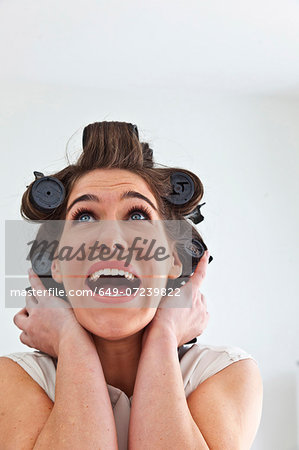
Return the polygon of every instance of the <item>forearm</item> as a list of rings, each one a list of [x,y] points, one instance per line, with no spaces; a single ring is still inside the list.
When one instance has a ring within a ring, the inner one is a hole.
[[[147,336],[140,359],[135,384],[132,402],[129,431],[129,450],[150,449],[177,449],[188,448],[188,450],[207,450],[208,447],[189,410],[185,395],[181,371],[177,353],[177,343],[175,337],[163,331],[153,329]]]
[[[78,339],[68,336],[60,343],[56,376],[55,401],[52,411],[35,444],[34,450],[59,449],[59,450],[72,449],[88,450],[93,449],[117,449],[117,439],[114,418],[110,399],[100,361],[95,348],[86,334]]]

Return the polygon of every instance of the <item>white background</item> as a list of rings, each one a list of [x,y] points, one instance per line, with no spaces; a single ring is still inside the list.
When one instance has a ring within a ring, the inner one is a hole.
[[[52,0],[47,2],[2,0],[0,6],[1,103],[0,111],[2,239],[1,264],[1,288],[4,293],[4,219],[20,219],[19,206],[24,187],[33,180],[33,169],[49,174],[65,166],[66,142],[75,131],[91,122],[106,120],[128,121],[137,124],[141,139],[151,144],[156,162],[191,169],[201,178],[205,188],[203,212],[205,219],[198,227],[213,256],[202,291],[207,297],[210,322],[200,341],[216,345],[234,345],[245,349],[258,360],[264,383],[264,403],[262,421],[252,450],[296,450],[296,362],[299,358],[298,305],[298,267],[299,93],[299,2],[294,0],[237,2],[172,1],[120,2]],[[14,325],[12,319],[17,310],[5,309],[2,298],[0,314],[0,355],[17,351],[32,351],[19,341],[20,330]]]

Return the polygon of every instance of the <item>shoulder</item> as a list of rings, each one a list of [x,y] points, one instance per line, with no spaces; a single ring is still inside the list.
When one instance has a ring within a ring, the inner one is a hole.
[[[56,359],[45,353],[36,350],[32,352],[15,352],[7,354],[1,356],[1,358],[8,358],[14,361],[24,369],[42,388],[47,394],[52,401],[54,401],[55,397],[56,364]]]
[[[47,420],[54,404],[46,393],[41,387],[17,362],[15,358],[9,358],[7,354],[0,357],[0,382],[1,386],[0,397],[0,423],[1,449],[32,448],[32,442],[35,442],[40,432]]]
[[[258,428],[261,416],[263,390],[261,377],[257,362],[249,353],[239,347],[198,345],[190,348],[186,355],[191,351],[189,355],[190,361],[196,361],[190,377],[194,384],[187,398],[188,407],[195,421],[209,446],[219,448],[228,449],[250,448]],[[197,370],[200,374],[197,378],[196,374]],[[219,432],[215,433],[215,426]]]
[[[222,346],[196,343],[188,348],[180,348],[179,351],[180,364],[185,387],[186,395],[190,394],[198,385],[212,376],[234,363],[246,359],[251,359],[257,364],[257,360],[248,352],[240,347],[227,345]]]

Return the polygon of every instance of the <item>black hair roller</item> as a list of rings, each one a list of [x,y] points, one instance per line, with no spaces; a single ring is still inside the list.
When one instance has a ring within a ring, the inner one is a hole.
[[[185,244],[185,249],[192,257],[192,270],[195,270],[196,266],[197,266],[198,262],[203,255],[207,248],[204,242],[200,242],[198,239],[194,238],[187,244]],[[197,224],[203,221],[205,217],[201,213],[200,208],[207,203],[203,203],[197,206],[192,212],[184,216],[185,218],[190,219],[193,223]],[[210,254],[208,264],[214,259]]]
[[[63,294],[58,296],[62,299],[68,301],[64,288],[63,284],[57,283],[52,277],[51,269],[52,261],[52,252],[45,249],[44,251],[37,249],[34,252],[30,253],[30,258],[33,271],[38,275],[46,289],[52,288],[55,292],[63,292]],[[30,292],[31,286],[25,289]]]
[[[53,211],[63,203],[65,196],[65,189],[61,181],[54,177],[49,176],[45,176],[40,172],[34,171],[35,178],[36,178],[30,189],[29,197],[31,202],[35,207],[41,211],[48,213]]]
[[[181,205],[185,204],[190,201],[194,194],[194,183],[191,177],[187,173],[177,171],[172,173],[170,178],[173,191],[169,194],[166,198],[169,202],[175,205]]]
[[[138,128],[136,124],[130,124],[133,132],[136,136],[138,140],[139,138]]]
[[[208,250],[207,247],[204,242],[198,241],[200,240],[196,238],[192,238],[191,241],[189,241],[185,242],[184,246],[185,250],[192,258],[192,272],[194,272],[199,261],[202,257],[203,256],[205,251]],[[210,254],[208,263],[210,263],[213,259],[213,258]]]
[[[192,212],[184,216],[186,219],[190,219],[194,224],[197,224],[203,221],[204,220],[204,216],[201,213],[200,208],[207,203],[202,203],[202,204],[197,206]]]

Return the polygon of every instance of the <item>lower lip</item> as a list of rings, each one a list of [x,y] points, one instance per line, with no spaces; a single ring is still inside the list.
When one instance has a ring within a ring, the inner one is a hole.
[[[92,295],[89,295],[96,301],[102,303],[108,303],[112,304],[121,303],[125,303],[130,301],[137,297],[138,294],[136,294],[129,296],[109,296],[101,295],[97,294],[92,291],[91,290],[87,284],[86,285],[87,287],[90,292],[92,292]]]

